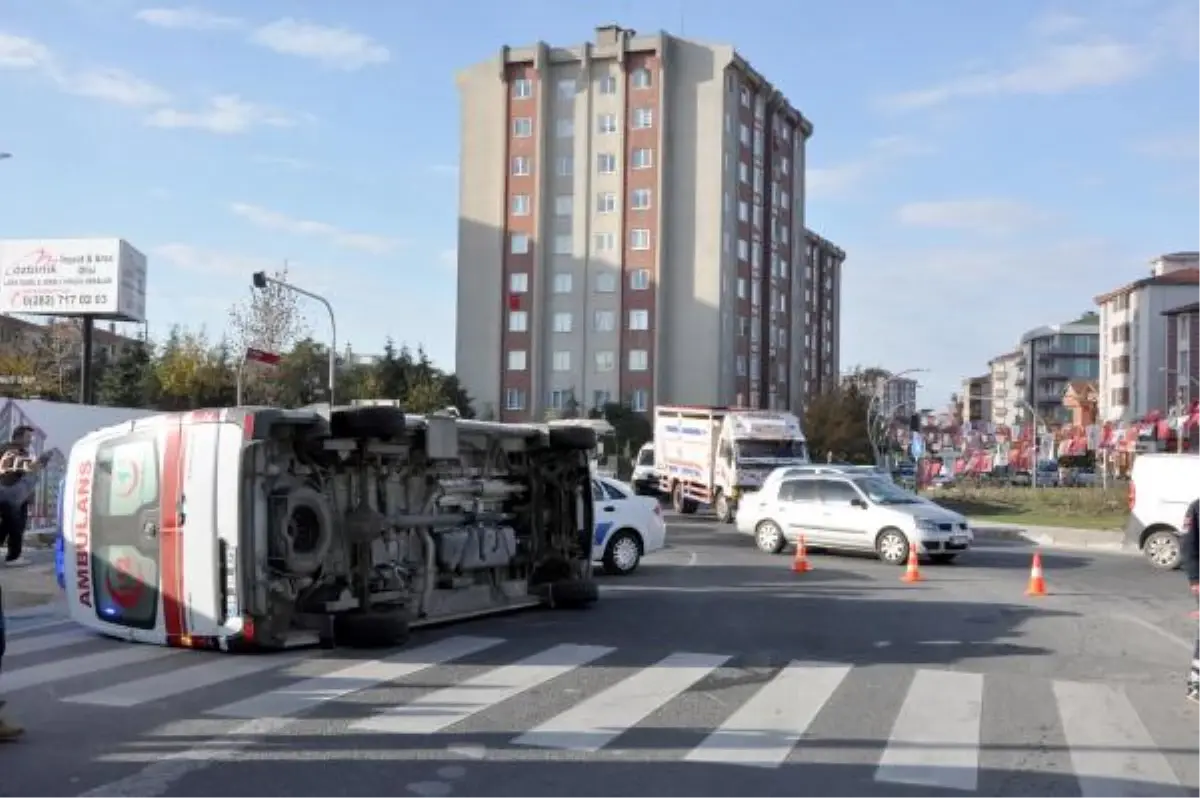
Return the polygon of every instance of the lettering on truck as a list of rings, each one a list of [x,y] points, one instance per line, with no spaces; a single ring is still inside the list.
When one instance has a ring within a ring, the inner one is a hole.
[[[75,484],[75,514],[73,530],[73,537],[76,556],[76,583],[79,604],[92,608],[90,532],[91,516],[90,512],[91,490],[93,463],[88,459],[79,464]]]

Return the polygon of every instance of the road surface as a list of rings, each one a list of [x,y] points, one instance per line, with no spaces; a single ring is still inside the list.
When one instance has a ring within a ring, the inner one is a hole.
[[[811,574],[791,574],[788,557],[759,554],[748,540],[701,519],[670,519],[670,549],[652,557],[629,579],[603,578],[603,601],[589,612],[526,614],[421,632],[399,652],[309,651],[258,657],[234,657],[136,646],[91,637],[48,613],[14,619],[0,689],[29,732],[24,742],[0,749],[1,795],[383,795],[461,796],[664,795],[987,795],[1020,796],[1197,795],[1198,708],[1182,698],[1194,624],[1182,575],[1153,573],[1138,557],[1047,551],[1043,558],[1050,597],[1024,597],[1032,549],[1016,544],[980,548],[952,566],[926,566],[921,584],[901,584],[899,570],[869,559],[817,554]]]

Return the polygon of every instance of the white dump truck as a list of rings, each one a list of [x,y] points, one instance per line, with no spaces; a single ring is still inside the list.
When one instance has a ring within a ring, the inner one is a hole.
[[[412,627],[537,605],[580,608],[598,599],[591,563],[593,516],[588,455],[596,446],[592,430],[464,420],[448,412],[416,417],[394,407],[327,408],[298,410],[246,407],[154,415],[91,432],[75,444],[68,459],[62,515],[66,601],[73,620],[106,634],[144,643],[221,650],[286,648],[304,644],[386,646],[403,643]]]
[[[791,413],[776,411],[680,406],[658,406],[655,410],[654,437],[654,465],[658,478],[660,492],[671,497],[676,513],[694,514],[699,503],[711,504],[722,523],[731,523],[736,513],[737,503],[744,494],[758,489],[769,472],[776,467],[810,463],[805,437],[798,417]]]

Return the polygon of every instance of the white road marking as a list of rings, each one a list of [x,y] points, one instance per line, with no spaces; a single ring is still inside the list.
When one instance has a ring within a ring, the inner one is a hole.
[[[491,670],[457,685],[426,694],[406,704],[389,708],[381,713],[350,725],[352,730],[376,733],[405,734],[430,734],[438,732],[502,702],[613,652],[613,648],[564,644],[540,652],[511,665]]]
[[[80,629],[73,629],[62,632],[24,637],[17,637],[9,641],[6,654],[12,656],[29,654],[101,639]]]
[[[808,666],[792,663],[781,671],[685,757],[686,761],[746,765],[775,768],[782,764],[813,721],[851,670],[850,666]]]
[[[918,670],[908,691],[875,774],[875,781],[923,786],[970,792],[977,788],[984,677],[980,674],[949,671]]]
[[[686,653],[675,653],[646,668],[551,719],[512,741],[517,745],[587,752],[597,751],[726,662],[729,656]]]
[[[180,650],[157,646],[133,644],[125,644],[111,650],[84,656],[53,661],[5,672],[2,678],[3,689],[8,692],[49,684],[116,668],[134,666],[169,657],[178,657],[184,653]]]
[[[1137,712],[1120,688],[1108,684],[1056,681],[1053,686],[1065,737],[1082,796],[1160,796],[1179,793],[1180,786],[1172,768],[1143,724]]]
[[[1159,635],[1164,639],[1190,652],[1193,648],[1193,643],[1186,640],[1144,619],[1132,614],[1119,612],[1114,613],[1115,617],[1131,622]]]

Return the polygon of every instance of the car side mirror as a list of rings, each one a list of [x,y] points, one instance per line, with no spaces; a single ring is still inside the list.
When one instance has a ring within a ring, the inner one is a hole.
[[[859,507],[863,509],[867,509],[868,505],[866,501],[860,498],[853,498],[851,501],[851,505],[854,506]]]

